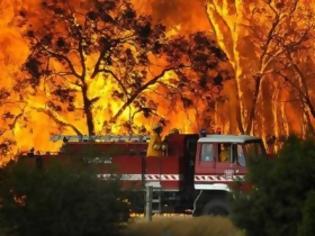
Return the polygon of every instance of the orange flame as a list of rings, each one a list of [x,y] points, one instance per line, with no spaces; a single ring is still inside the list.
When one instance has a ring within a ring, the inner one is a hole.
[[[167,34],[168,38],[179,34],[186,34],[197,31],[208,31],[217,36],[218,43],[228,56],[232,65],[236,79],[224,84],[223,98],[217,101],[210,117],[204,117],[199,111],[207,109],[207,105],[195,98],[196,107],[187,108],[178,100],[170,101],[162,87],[157,87],[154,93],[150,90],[144,93],[147,97],[158,103],[157,112],[160,116],[168,119],[167,130],[175,127],[184,132],[196,132],[201,128],[213,126],[219,127],[225,132],[238,132],[237,117],[238,98],[246,97],[249,92],[245,84],[251,84],[250,75],[257,59],[251,50],[251,45],[244,45],[250,33],[242,28],[242,24],[248,23],[245,14],[247,10],[253,10],[244,7],[247,1],[205,1],[199,0],[194,1],[178,0],[171,1],[165,0],[133,0],[137,11],[141,13],[150,14],[155,22],[166,24],[168,28]],[[46,105],[47,99],[45,94],[38,94],[34,96],[28,96],[21,99],[14,91],[15,82],[19,77],[21,66],[25,61],[29,53],[28,45],[23,35],[24,26],[20,24],[18,16],[25,10],[34,14],[39,10],[40,0],[0,0],[0,7],[0,76],[1,80],[0,89],[4,89],[10,92],[9,98],[2,103],[0,99],[0,114],[7,114],[5,118],[0,121],[1,131],[0,141],[11,140],[16,142],[12,153],[33,148],[42,152],[58,150],[60,143],[53,143],[48,140],[52,133],[58,133],[71,134],[71,129],[60,129],[46,113],[42,112],[47,109]],[[278,135],[293,133],[301,133],[306,119],[310,119],[310,123],[314,125],[314,117],[302,117],[297,115],[303,111],[300,103],[284,103],[280,101],[293,99],[289,89],[282,89],[281,84],[273,84],[272,88],[279,89],[278,93],[269,94],[270,87],[263,85],[262,91],[264,99],[262,108],[256,112],[262,112],[261,118],[256,123],[255,134],[266,136],[272,134]],[[119,109],[123,105],[121,101],[113,100],[110,94],[117,86],[114,81],[97,78],[89,81],[89,95],[102,94],[101,99],[96,103],[95,118],[96,131],[104,134],[103,123],[109,120]],[[129,106],[109,132],[118,133],[128,132],[121,124],[130,120],[131,115],[137,110],[134,106]],[[86,133],[86,128],[82,117],[75,113],[66,113],[57,119],[68,120]],[[147,118],[140,116],[135,116],[133,122],[138,126],[144,126],[148,130],[159,118],[155,117]],[[22,112],[29,120],[17,119],[15,125],[11,126],[14,120],[8,113],[16,117]],[[309,82],[310,94],[313,103],[314,101],[314,82]],[[172,73],[167,73],[163,79],[167,84],[167,80],[176,79]],[[262,24],[269,25],[268,18],[261,18]],[[74,104],[80,106],[82,102],[78,97]],[[242,106],[246,107],[250,106],[250,102],[245,100]],[[279,102],[274,103],[266,98],[270,96]],[[315,11],[315,3],[305,2],[313,7],[313,14]],[[34,24],[42,19],[34,17]],[[95,62],[95,58],[90,57],[91,63]],[[77,6],[80,7],[81,1],[77,1]],[[61,66],[55,62],[55,67]],[[231,34],[227,36],[229,29]],[[240,97],[236,96],[238,91]],[[271,76],[268,81],[272,81]]]

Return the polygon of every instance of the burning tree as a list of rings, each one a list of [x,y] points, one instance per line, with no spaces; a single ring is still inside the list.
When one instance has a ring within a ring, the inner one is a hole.
[[[167,35],[167,29],[162,25],[154,25],[148,16],[138,16],[129,0],[93,1],[71,1],[67,3],[63,1],[42,1],[40,16],[30,12],[21,12],[27,29],[25,35],[28,39],[31,46],[31,51],[24,67],[27,77],[20,80],[16,87],[16,91],[24,93],[24,97],[31,97],[37,101],[30,104],[34,110],[44,113],[63,128],[68,128],[80,135],[86,132],[91,135],[104,131],[112,131],[111,124],[118,122],[121,117],[134,118],[135,114],[141,114],[145,117],[155,114],[158,106],[156,94],[160,93],[177,95],[185,106],[194,106],[193,98],[199,91],[203,91],[203,97],[209,104],[218,97],[222,86],[222,81],[229,77],[227,64],[225,55],[211,38],[205,34],[199,33],[186,37],[173,38]],[[85,120],[85,125],[83,130],[81,120]],[[41,105],[36,105],[40,101]]]
[[[292,106],[290,112],[297,113],[302,106],[302,113],[309,117],[309,121],[301,120],[302,124],[308,123],[312,126],[314,119],[314,100],[311,80],[314,61],[310,55],[314,49],[310,42],[314,34],[314,12],[308,1],[299,0],[287,1],[270,0],[253,2],[249,1],[223,3],[218,1],[208,1],[207,6],[208,15],[219,43],[226,53],[233,66],[235,73],[235,87],[238,103],[237,116],[238,128],[241,133],[259,133],[266,137],[269,128],[274,129],[274,134],[278,137],[282,134],[288,135],[290,127],[287,114],[288,106]],[[272,125],[268,127],[268,120],[272,120]],[[292,131],[303,133],[300,129]],[[301,117],[295,117],[295,121]],[[280,128],[281,124],[285,127]]]

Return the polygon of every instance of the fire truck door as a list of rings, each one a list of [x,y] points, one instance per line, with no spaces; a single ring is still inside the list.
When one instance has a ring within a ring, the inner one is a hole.
[[[230,143],[218,143],[218,155],[217,157],[215,170],[217,175],[221,176],[221,179],[226,181],[230,181],[233,177],[235,173],[235,165],[233,162],[233,145]]]

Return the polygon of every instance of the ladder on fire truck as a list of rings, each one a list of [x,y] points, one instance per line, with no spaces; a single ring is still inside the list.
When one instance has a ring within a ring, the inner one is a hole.
[[[110,135],[96,135],[92,136],[86,135],[51,135],[50,140],[54,142],[58,141],[71,142],[146,142],[149,140],[149,136],[145,135],[114,135],[108,134]]]
[[[146,185],[145,190],[146,188],[145,197],[145,217],[147,221],[152,221],[152,215],[155,214],[161,214],[162,210],[162,189],[159,187],[154,187],[151,185]]]
[[[162,188],[160,187],[154,187],[152,192],[152,213],[157,214],[161,214],[162,212]]]

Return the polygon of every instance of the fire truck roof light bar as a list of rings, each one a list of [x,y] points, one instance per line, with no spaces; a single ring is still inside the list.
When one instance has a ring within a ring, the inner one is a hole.
[[[50,140],[54,142],[58,141],[77,142],[85,142],[89,141],[102,142],[146,142],[149,140],[149,136],[143,135],[97,135],[93,136],[85,135],[80,136],[76,135],[51,135]]]

